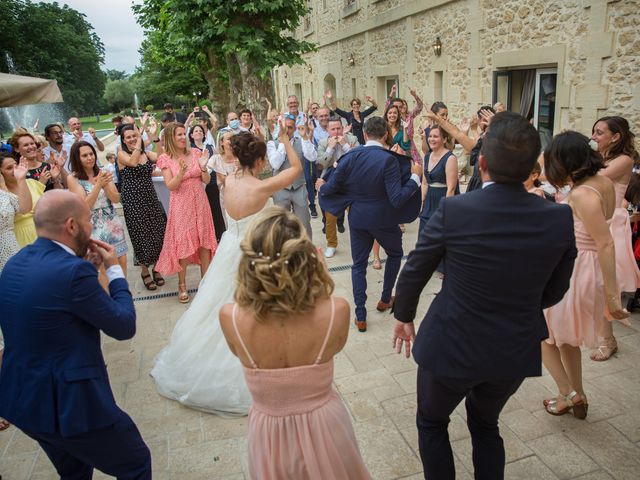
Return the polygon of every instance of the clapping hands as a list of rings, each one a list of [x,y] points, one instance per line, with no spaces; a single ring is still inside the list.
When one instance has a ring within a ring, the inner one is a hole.
[[[201,170],[206,168],[210,156],[209,154],[209,150],[205,147],[202,151],[198,160],[199,165],[201,169]]]
[[[103,188],[113,180],[111,173],[106,170],[101,170],[96,178],[96,186]]]

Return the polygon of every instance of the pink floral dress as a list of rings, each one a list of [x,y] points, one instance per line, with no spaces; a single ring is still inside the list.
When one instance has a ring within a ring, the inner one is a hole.
[[[162,250],[156,266],[156,270],[166,276],[177,273],[181,269],[179,259],[186,259],[190,264],[200,264],[198,248],[210,249],[213,255],[217,247],[211,211],[204,189],[204,185],[201,179],[201,172],[198,160],[201,152],[197,149],[192,149],[190,163],[178,188],[170,192],[170,200],[169,211]],[[180,168],[179,162],[163,153],[157,160],[157,166],[161,169],[169,169],[175,178]]]

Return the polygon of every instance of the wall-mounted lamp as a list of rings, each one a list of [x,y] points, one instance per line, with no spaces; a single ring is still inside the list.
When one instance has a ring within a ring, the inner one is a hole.
[[[353,54],[350,54],[348,58],[347,57],[347,62],[349,66],[354,66],[355,64],[355,60],[353,56]]]
[[[442,52],[442,43],[439,36],[438,36],[435,41],[432,45],[433,53],[434,51],[435,56],[440,57]]]
[[[308,72],[311,73],[313,72],[312,64],[311,66],[310,63],[307,67]]]

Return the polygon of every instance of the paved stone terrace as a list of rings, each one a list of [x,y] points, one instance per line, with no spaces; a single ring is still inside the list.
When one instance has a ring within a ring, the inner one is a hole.
[[[621,352],[608,362],[594,363],[584,356],[585,388],[591,405],[587,421],[578,421],[571,416],[553,417],[543,411],[542,399],[555,395],[554,385],[550,376],[528,379],[504,408],[500,425],[506,448],[506,479],[579,479],[583,480],[640,479],[640,315],[635,314],[630,328],[615,324]],[[155,480],[249,479],[246,466],[245,441],[247,419],[226,419],[185,408],[158,395],[149,373],[155,356],[168,341],[174,325],[186,307],[177,302],[177,278],[171,278],[155,292],[145,290],[136,267],[130,266],[128,276],[136,302],[138,329],[134,339],[121,343],[105,337],[103,347],[114,392],[119,404],[136,422],[152,452]],[[363,334],[352,326],[346,347],[336,358],[335,385],[350,411],[361,451],[373,478],[380,480],[423,478],[418,452],[415,422],[416,396],[416,368],[414,362],[393,353],[390,343],[392,316],[374,311],[382,286],[382,272],[370,268],[368,273],[369,289],[369,331]],[[58,478],[48,459],[35,442],[14,428],[0,433],[0,473],[4,480],[45,480]],[[449,431],[455,455],[458,480],[473,479],[470,438],[466,425],[464,408],[461,404],[452,415]],[[336,294],[351,300],[350,258],[348,232],[339,236],[338,254],[328,261],[336,283]],[[440,281],[432,279],[425,289],[418,312],[421,319],[440,286]],[[405,253],[411,250],[417,235],[417,221],[408,226],[404,239]],[[197,267],[189,267],[188,288],[196,288],[199,278]],[[324,247],[320,219],[313,221],[315,239]],[[110,478],[96,471],[95,478]]]

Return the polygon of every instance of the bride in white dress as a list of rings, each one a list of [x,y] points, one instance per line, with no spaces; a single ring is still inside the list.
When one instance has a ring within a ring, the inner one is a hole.
[[[158,355],[151,373],[160,394],[195,409],[226,416],[247,415],[251,402],[251,396],[245,384],[241,363],[230,351],[220,327],[219,312],[222,305],[233,302],[237,267],[241,255],[240,242],[249,223],[265,206],[272,194],[290,185],[302,172],[301,162],[290,143],[287,130],[282,115],[279,141],[284,144],[291,167],[268,179],[260,180],[256,177],[264,168],[267,162],[265,143],[246,131],[232,137],[233,152],[239,161],[240,169],[236,174],[228,176],[225,181],[225,206],[228,218],[228,227],[222,238],[210,267],[200,283],[198,292],[189,308],[177,322],[169,343]]]

